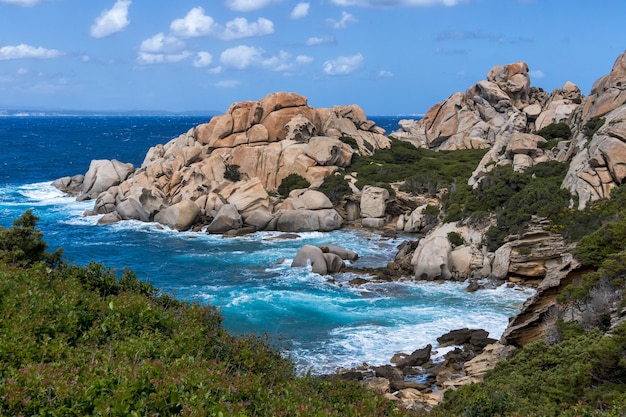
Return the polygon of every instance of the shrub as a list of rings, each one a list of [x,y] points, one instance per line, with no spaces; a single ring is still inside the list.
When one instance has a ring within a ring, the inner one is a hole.
[[[61,260],[62,254],[62,249],[58,249],[51,253],[46,251],[48,245],[43,239],[43,235],[40,230],[35,227],[39,218],[32,213],[32,210],[28,210],[15,221],[10,229],[0,227],[0,260],[12,264],[23,266],[30,265],[41,261],[45,262],[50,266],[58,264]]]
[[[452,231],[454,232],[449,232],[447,235],[448,239],[453,246],[460,246],[464,244],[465,242],[462,236],[457,232]]]
[[[357,150],[359,149],[357,141],[352,137],[348,136],[342,136],[338,139],[342,142],[350,146],[353,150]]]
[[[605,122],[605,118],[601,118],[597,117],[589,120],[585,125],[583,130],[588,139],[592,139],[595,134],[604,124]]]
[[[338,204],[342,201],[345,196],[352,193],[352,190],[349,185],[348,180],[346,180],[344,175],[340,174],[328,175],[330,176],[325,177],[324,181],[318,190],[326,195],[334,205]]]
[[[310,185],[309,181],[297,174],[290,174],[282,180],[277,190],[280,195],[286,198],[292,190],[299,189],[304,189],[309,187]]]
[[[227,164],[225,169],[224,178],[231,181],[236,182],[240,181],[241,179],[241,174],[239,169],[239,165],[231,164]]]
[[[571,137],[572,133],[569,126],[563,122],[553,123],[543,128],[536,132],[536,134],[541,136],[548,141],[555,139],[568,139]]]

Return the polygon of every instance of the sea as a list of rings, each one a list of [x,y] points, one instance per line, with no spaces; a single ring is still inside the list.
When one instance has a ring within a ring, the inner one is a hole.
[[[321,374],[358,366],[387,364],[396,352],[410,353],[429,344],[437,345],[437,336],[458,328],[482,328],[498,339],[509,321],[533,291],[525,288],[506,286],[472,292],[466,292],[467,283],[441,283],[405,281],[352,286],[348,283],[355,275],[320,276],[311,272],[310,268],[291,268],[289,264],[303,244],[336,244],[358,252],[359,258],[353,266],[370,267],[383,266],[392,259],[401,243],[416,236],[385,237],[373,231],[347,229],[328,233],[299,233],[296,239],[284,239],[276,232],[259,232],[245,237],[229,238],[198,232],[176,232],[151,223],[128,221],[106,226],[97,225],[98,216],[84,217],[83,213],[93,207],[93,201],[78,202],[52,187],[51,182],[60,177],[86,173],[92,159],[114,159],[140,166],[148,149],[156,144],[165,143],[201,123],[209,122],[211,116],[165,115],[110,115],[33,112],[0,113],[0,226],[7,227],[25,211],[30,208],[39,219],[38,226],[51,250],[62,247],[66,262],[82,265],[94,261],[120,272],[130,268],[141,279],[180,299],[217,306],[224,318],[224,326],[234,334],[255,334],[267,338],[294,361],[299,372]],[[370,117],[389,133],[396,129],[400,117]]]

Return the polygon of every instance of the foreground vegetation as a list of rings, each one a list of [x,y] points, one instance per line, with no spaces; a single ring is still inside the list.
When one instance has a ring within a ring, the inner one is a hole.
[[[296,377],[293,364],[262,338],[254,336],[234,337],[224,330],[219,312],[213,307],[178,301],[137,279],[131,271],[125,271],[119,276],[112,270],[95,263],[83,267],[59,263],[59,252],[48,253],[40,232],[35,227],[37,218],[28,211],[9,229],[0,228],[0,415],[82,416],[87,415],[119,416],[399,416],[406,412],[395,409],[391,403],[356,383],[320,379],[312,376]]]

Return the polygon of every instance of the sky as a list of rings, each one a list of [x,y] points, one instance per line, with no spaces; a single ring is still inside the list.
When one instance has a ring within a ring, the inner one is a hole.
[[[259,100],[270,92],[289,91],[305,95],[312,107],[358,104],[371,116],[423,114],[435,104],[483,79],[492,67],[524,60],[530,67],[531,84],[551,92],[568,81],[576,83],[586,95],[596,80],[610,71],[617,57],[626,50],[626,0],[308,0],[0,0],[0,108],[70,109],[88,111],[144,110],[225,112],[233,102]]]

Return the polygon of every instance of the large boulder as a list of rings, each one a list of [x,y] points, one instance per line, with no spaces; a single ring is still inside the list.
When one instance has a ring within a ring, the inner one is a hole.
[[[155,215],[154,220],[159,223],[179,231],[189,230],[197,221],[200,215],[200,209],[196,203],[190,200],[183,200],[181,202],[166,208]]]
[[[320,248],[312,245],[304,245],[293,260],[290,267],[305,267],[309,265],[311,266],[313,272],[322,275],[326,275],[328,272],[327,262],[323,252]]]
[[[87,200],[96,198],[101,193],[107,190],[111,187],[118,185],[129,177],[133,173],[134,169],[133,164],[126,164],[116,160],[92,160],[89,169],[85,175],[82,186],[82,191],[77,200]]]
[[[366,185],[363,188],[360,203],[360,208],[362,217],[367,218],[380,218],[385,216],[387,204],[390,197],[388,189]]]
[[[445,236],[434,235],[420,240],[418,246],[413,255],[411,263],[414,269],[416,279],[432,280],[441,279],[446,280],[452,278],[451,269],[450,256],[452,249],[449,239]]]
[[[243,220],[235,205],[231,204],[224,204],[217,213],[214,219],[209,225],[207,229],[208,233],[224,233],[230,230],[242,228],[243,224]]]

